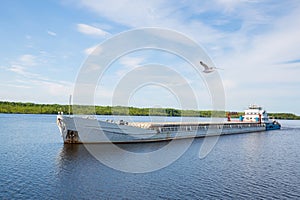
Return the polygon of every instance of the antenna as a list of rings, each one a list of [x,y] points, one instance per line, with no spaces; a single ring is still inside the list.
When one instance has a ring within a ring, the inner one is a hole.
[[[71,105],[72,95],[70,95],[69,98],[69,108],[68,113],[69,111],[69,117],[71,113]]]

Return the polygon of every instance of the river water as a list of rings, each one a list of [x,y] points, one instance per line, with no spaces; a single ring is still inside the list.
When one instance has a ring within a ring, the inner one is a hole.
[[[110,168],[99,161],[91,154],[84,145],[64,145],[56,124],[56,115],[36,115],[0,114],[0,138],[1,142],[0,155],[0,199],[127,199],[248,199],[300,199],[300,121],[281,120],[282,130],[255,133],[221,136],[212,151],[203,159],[199,159],[198,154],[204,139],[195,139],[192,144],[182,156],[171,164],[159,170],[147,173],[127,173]],[[156,148],[161,148],[165,143],[130,144],[124,145],[123,148],[138,151],[150,151]]]

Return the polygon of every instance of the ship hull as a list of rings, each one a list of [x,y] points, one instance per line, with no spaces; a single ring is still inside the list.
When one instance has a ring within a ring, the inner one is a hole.
[[[178,123],[180,122],[153,124],[147,127],[142,127],[140,123],[139,126],[134,126],[130,124],[106,122],[88,118],[63,116],[59,115],[57,118],[57,123],[61,133],[64,143],[132,143],[147,142],[166,141],[176,139],[197,138],[201,137],[225,135],[246,133],[266,131],[267,128],[265,123],[254,123],[236,122],[214,123]]]
[[[277,130],[281,128],[281,124],[277,123],[279,122],[273,121],[275,122],[266,123],[266,130]]]

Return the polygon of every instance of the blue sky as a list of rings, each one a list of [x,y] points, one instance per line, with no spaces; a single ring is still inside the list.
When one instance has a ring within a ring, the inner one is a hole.
[[[0,13],[0,43],[1,56],[0,61],[0,101],[17,101],[41,103],[60,103],[67,104],[69,95],[72,94],[75,81],[80,68],[95,46],[121,32],[143,27],[157,27],[166,28],[181,32],[201,45],[216,65],[224,70],[218,70],[224,85],[226,99],[226,110],[243,110],[249,104],[254,103],[262,105],[272,112],[289,112],[300,114],[299,100],[300,96],[300,36],[300,2],[296,0],[279,1],[275,0],[242,0],[164,1],[160,0],[148,1],[125,1],[67,0],[57,1],[53,0],[33,1],[12,0],[1,2]],[[181,68],[180,72],[186,75],[191,83],[197,79],[183,61],[171,55],[150,51],[141,51],[124,56],[114,63],[108,72],[107,77],[95,96],[96,104],[105,105],[110,105],[113,87],[109,87],[110,83],[134,67],[154,62]],[[178,107],[172,96],[161,88],[149,87],[145,91],[141,90],[129,100],[129,104],[135,106],[161,106]],[[210,109],[210,97],[203,84],[196,97],[202,101],[198,109]]]

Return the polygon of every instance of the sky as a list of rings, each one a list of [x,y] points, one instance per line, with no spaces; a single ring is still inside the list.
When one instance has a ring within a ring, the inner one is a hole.
[[[250,104],[260,104],[270,112],[288,112],[300,115],[299,101],[300,97],[300,1],[296,0],[198,0],[167,1],[161,0],[146,1],[112,0],[108,1],[94,0],[52,0],[34,1],[12,0],[1,2],[0,11],[0,49],[1,53],[0,62],[0,101],[7,101],[68,104],[69,95],[73,93],[75,83],[81,68],[97,46],[121,33],[142,27],[153,27],[173,30],[188,37],[200,45],[218,69],[224,88],[226,110],[242,111]],[[207,110],[211,108],[211,97],[201,77],[197,77],[188,63],[177,56],[166,52],[148,49],[127,53],[114,61],[97,87],[95,94],[95,105],[111,105],[116,87],[128,73],[133,74],[138,67],[156,63],[155,69],[159,71],[158,64],[162,67],[162,74],[167,77],[171,76],[163,66],[169,66],[184,77],[191,86],[199,103],[196,109]],[[169,107],[180,108],[180,104],[172,92],[167,88],[154,84],[141,87],[131,93],[126,105],[141,107]],[[195,109],[192,105],[184,109]]]

